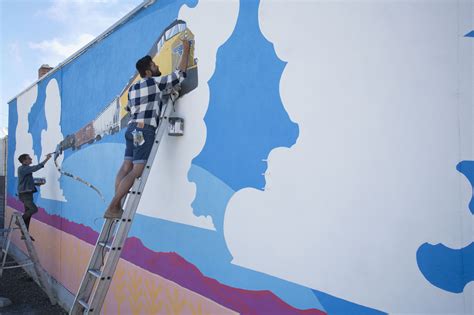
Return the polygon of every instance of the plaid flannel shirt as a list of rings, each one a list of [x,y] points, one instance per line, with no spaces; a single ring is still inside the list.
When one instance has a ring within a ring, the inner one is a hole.
[[[186,76],[185,72],[177,70],[165,76],[146,78],[140,80],[129,88],[128,95],[128,101],[126,109],[131,115],[130,123],[134,122],[139,123],[139,122],[156,127],[161,109],[164,102],[172,91],[173,87],[180,84]]]

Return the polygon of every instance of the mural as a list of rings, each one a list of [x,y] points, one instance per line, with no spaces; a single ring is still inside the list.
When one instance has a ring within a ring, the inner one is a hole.
[[[52,164],[41,171],[47,181],[35,198],[40,210],[30,225],[43,266],[68,292],[75,293],[102,224],[102,214],[113,193],[115,175],[123,160],[126,92],[136,78],[135,61],[150,53],[163,73],[171,72],[180,56],[179,35],[186,33],[194,44],[190,73],[175,112],[186,121],[185,136],[165,138],[156,157],[125,249],[103,309],[103,314],[239,314],[324,314],[445,313],[468,314],[473,311],[474,255],[472,227],[474,168],[472,116],[472,39],[468,34],[472,17],[458,14],[470,10],[470,3],[420,1],[416,4],[359,1],[343,2],[319,2],[231,1],[178,0],[153,2],[132,16],[103,39],[10,102],[7,216],[24,209],[15,194],[17,155],[30,152],[36,163],[59,144],[62,154],[57,156],[57,166],[94,184],[106,202],[93,190],[68,177],[61,176]],[[435,32],[437,41],[425,38]],[[15,244],[22,248],[17,234]]]
[[[126,110],[126,106],[128,101],[128,91],[130,87],[140,79],[137,70],[127,84],[116,98],[97,115],[94,120],[90,122],[75,133],[68,136],[58,144],[58,150],[61,152],[70,148],[75,150],[79,149],[86,144],[91,144],[102,139],[104,137],[115,133],[127,126],[129,119],[129,114]],[[147,53],[159,67],[163,75],[170,74],[173,70],[177,68],[183,48],[179,38],[185,35],[193,45],[194,43],[194,36],[186,26],[186,22],[177,20],[165,29],[158,39],[153,45],[151,50]],[[182,83],[180,95],[183,95],[194,89],[197,85],[197,66],[191,50],[187,72],[188,76],[186,82]]]

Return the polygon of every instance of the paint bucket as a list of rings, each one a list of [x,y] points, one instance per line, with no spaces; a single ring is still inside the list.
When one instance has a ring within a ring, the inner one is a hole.
[[[34,185],[38,186],[43,185],[46,183],[46,179],[44,178],[34,178]]]
[[[184,134],[184,119],[179,117],[169,117],[169,122],[168,135],[173,136],[183,136]]]

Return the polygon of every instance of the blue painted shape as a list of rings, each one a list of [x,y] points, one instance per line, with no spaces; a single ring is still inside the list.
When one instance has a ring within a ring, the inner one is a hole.
[[[15,172],[15,165],[14,161],[17,157],[14,156],[16,145],[16,132],[18,121],[17,103],[17,99],[13,99],[9,104],[8,110],[9,110],[8,136],[8,145],[7,168],[7,195],[14,196],[17,192],[17,188],[18,182],[17,177],[14,176]]]
[[[472,214],[474,214],[474,161],[461,161],[456,167],[457,170],[465,176],[468,180],[471,186],[472,190],[472,197],[469,203],[469,208]]]
[[[465,37],[474,37],[474,30],[470,32],[465,35]]]
[[[38,162],[40,162],[42,157],[41,154],[41,134],[42,130],[45,130],[47,126],[45,114],[45,107],[44,109],[46,94],[46,86],[50,79],[39,82],[36,86],[37,90],[37,97],[35,102],[32,106],[30,112],[28,116],[28,122],[29,128],[28,132],[31,134],[33,141],[33,152],[26,152],[24,153],[34,154],[36,157]]]
[[[387,313],[371,308],[366,307],[361,305],[349,302],[345,300],[336,298],[332,296],[317,290],[313,290],[314,295],[317,297],[324,307],[327,314],[334,315],[348,315],[346,314],[355,315],[376,315],[387,314]]]
[[[458,293],[463,292],[464,288],[470,281],[474,281],[474,242],[461,249],[451,249],[442,244],[433,245],[426,243],[417,250],[417,262],[420,270],[428,281],[435,286],[449,292]]]
[[[204,147],[193,163],[213,174],[224,182],[234,191],[247,187],[262,189],[265,185],[265,178],[261,175],[266,171],[267,163],[261,159],[267,159],[270,151],[278,147],[290,147],[295,143],[299,133],[298,125],[292,122],[284,108],[280,98],[279,86],[287,84],[284,81],[280,82],[285,63],[276,56],[273,46],[261,33],[258,21],[258,11],[259,1],[241,1],[237,24],[231,37],[218,49],[215,72],[209,82],[210,92],[210,100],[205,119],[207,130],[207,138]]]
[[[417,251],[416,255],[418,267],[426,279],[435,286],[449,292],[457,293],[461,293],[467,283],[474,280],[474,243],[460,249],[451,249],[442,244],[432,245],[425,242]],[[466,177],[470,184],[474,196],[474,161],[461,161],[455,168]],[[472,214],[474,214],[474,197],[472,197],[469,203],[469,208]]]
[[[72,221],[92,227],[96,231],[100,230],[103,222],[102,217],[108,202],[111,200],[114,194],[114,184],[116,173],[122,164],[125,147],[123,143],[103,143],[89,146],[76,152],[63,161],[62,168],[67,171],[72,173],[95,185],[103,193],[106,202],[102,201],[96,192],[83,184],[69,177],[61,176],[61,183],[67,202],[64,206],[64,212],[63,216]],[[50,201],[41,201],[41,205],[47,204],[52,205]],[[123,138],[124,130],[118,134]]]
[[[222,232],[223,222],[226,207],[230,198],[231,198],[234,192],[229,186],[218,178],[209,173],[208,171],[198,166],[193,164],[188,173],[188,177],[191,182],[199,183],[197,190],[196,196],[191,206],[192,206],[195,216],[209,215],[213,218],[213,222],[216,228],[220,232]]]
[[[61,118],[62,130],[65,135],[74,133],[93,119],[120,93],[131,77],[136,72],[135,65],[137,60],[147,54],[164,29],[178,17],[179,10],[183,4],[193,8],[197,4],[197,0],[168,0],[166,1],[157,1],[146,9],[139,12],[128,22],[118,27],[118,29],[102,40],[91,47],[83,54],[72,62],[64,66],[62,73],[63,82],[68,82],[62,86],[63,107],[68,109],[61,112]],[[72,153],[67,151],[66,156]],[[103,141],[108,140],[107,136]]]

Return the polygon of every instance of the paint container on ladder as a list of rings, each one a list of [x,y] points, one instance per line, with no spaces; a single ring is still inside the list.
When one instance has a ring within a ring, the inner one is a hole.
[[[34,178],[34,185],[39,186],[44,185],[46,183],[46,179],[44,178]]]
[[[173,136],[183,136],[184,134],[184,119],[179,117],[169,117],[169,122],[168,135]]]

